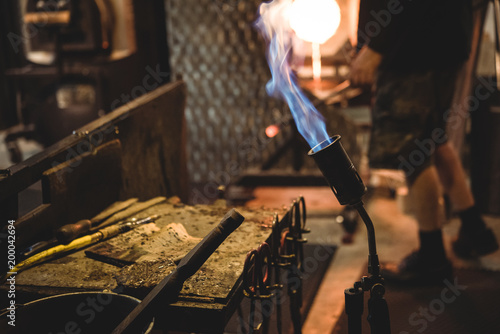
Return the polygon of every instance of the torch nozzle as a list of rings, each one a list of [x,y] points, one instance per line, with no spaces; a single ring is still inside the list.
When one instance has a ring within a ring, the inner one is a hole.
[[[336,135],[318,144],[309,151],[308,155],[313,157],[318,166],[341,205],[354,204],[360,202],[362,197],[367,190],[357,171],[342,145],[340,141],[340,135]]]

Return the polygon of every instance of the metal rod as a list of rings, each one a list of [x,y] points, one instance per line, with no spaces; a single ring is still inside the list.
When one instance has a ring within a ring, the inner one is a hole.
[[[361,217],[366,227],[368,240],[369,253],[368,270],[370,274],[377,276],[380,274],[380,267],[376,247],[375,231],[373,223],[366,211],[361,200],[357,203],[353,204],[356,209]]]
[[[113,331],[112,334],[131,333],[136,333],[140,331],[145,320],[149,320],[152,316],[157,315],[158,310],[168,305],[176,300],[182,288],[184,282],[196,272],[219,246],[236,228],[240,226],[244,219],[242,215],[234,209],[231,209],[217,226],[184,257],[173,272],[162,280],[142,301]]]

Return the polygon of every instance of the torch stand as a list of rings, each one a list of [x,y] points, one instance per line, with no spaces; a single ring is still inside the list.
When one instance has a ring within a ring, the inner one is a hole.
[[[366,226],[367,231],[369,251],[368,264],[368,272],[370,276],[363,276],[360,281],[355,282],[352,288],[349,288],[344,291],[345,297],[345,309],[348,319],[348,334],[362,334],[362,321],[361,317],[364,309],[364,291],[370,291],[370,298],[368,301],[368,321],[370,325],[372,334],[390,334],[390,322],[387,302],[384,298],[385,290],[384,281],[380,274],[380,269],[375,240],[374,226],[361,201],[353,205],[357,210]]]
[[[368,277],[362,277],[360,281],[354,283],[353,287],[345,290],[345,308],[348,319],[348,334],[361,334],[361,318],[364,307],[364,291],[370,291],[370,298],[368,302],[368,320],[370,324],[372,334],[390,334],[390,325],[388,307],[384,296],[385,292],[384,281],[380,274],[380,267],[376,247],[374,226],[363,205],[361,198],[367,190],[358,173],[340,142],[341,137],[337,135],[319,144],[308,153],[315,161],[341,205],[352,205],[359,213],[367,229],[369,254],[368,261]]]

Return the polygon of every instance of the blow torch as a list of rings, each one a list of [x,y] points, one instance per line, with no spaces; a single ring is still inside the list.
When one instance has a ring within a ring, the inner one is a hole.
[[[311,149],[308,154],[314,159],[341,205],[351,205],[356,208],[367,229],[369,254],[368,261],[368,277],[364,276],[361,281],[355,282],[353,287],[345,290],[345,308],[348,318],[349,334],[361,333],[361,318],[363,310],[363,295],[365,291],[370,291],[370,298],[368,302],[369,320],[372,333],[383,334],[390,334],[390,325],[388,307],[384,296],[385,290],[384,281],[380,274],[380,266],[376,248],[375,233],[374,226],[363,205],[362,196],[366,193],[366,188],[357,171],[342,145],[340,141],[340,135],[336,135],[322,142]]]

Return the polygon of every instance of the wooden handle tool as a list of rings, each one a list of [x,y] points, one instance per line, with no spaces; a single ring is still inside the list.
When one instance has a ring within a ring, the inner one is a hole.
[[[89,220],[87,219],[81,220],[76,223],[71,224],[67,224],[61,227],[55,232],[55,236],[58,242],[63,244],[67,244],[78,237],[87,234],[92,228],[105,219],[129,207],[139,200],[136,198],[132,198],[127,200],[114,203],[105,209],[100,213],[96,216]]]

